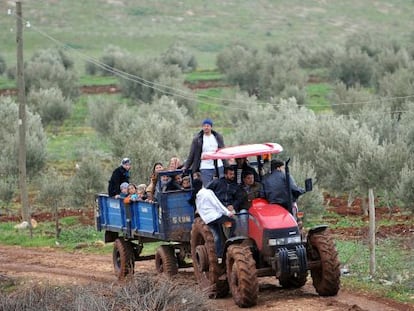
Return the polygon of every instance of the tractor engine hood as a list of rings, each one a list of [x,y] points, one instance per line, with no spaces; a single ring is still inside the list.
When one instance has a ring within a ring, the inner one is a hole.
[[[255,241],[257,247],[265,257],[270,257],[274,255],[276,241],[282,241],[288,243],[293,237],[294,241],[300,238],[299,229],[296,221],[292,215],[283,207],[277,204],[269,204],[265,199],[254,199],[249,210],[249,237]]]
[[[252,205],[249,210],[249,215],[253,216],[253,220],[257,226],[263,229],[282,229],[296,227],[297,223],[293,216],[283,207],[277,204],[272,204],[268,203],[265,199],[256,199],[252,201]]]

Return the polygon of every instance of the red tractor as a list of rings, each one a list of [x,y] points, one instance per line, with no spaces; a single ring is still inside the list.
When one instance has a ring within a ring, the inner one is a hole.
[[[313,281],[313,285],[319,295],[324,296],[335,296],[340,288],[340,265],[333,238],[328,233],[326,225],[316,227],[311,229],[305,234],[302,229],[300,214],[294,209],[287,209],[277,204],[270,204],[264,199],[260,198],[254,200],[246,215],[238,215],[238,229],[235,236],[226,240],[222,261],[219,262],[215,252],[215,247],[213,235],[209,228],[200,217],[195,217],[191,233],[191,250],[195,276],[202,288],[208,291],[212,298],[224,297],[231,291],[235,303],[240,307],[248,307],[253,306],[257,303],[258,293],[258,277],[265,276],[274,276],[278,279],[281,286],[285,288],[299,288],[305,285],[309,270]],[[283,149],[278,143],[242,145],[220,149],[216,152],[202,155],[206,159],[230,159],[257,156],[258,171],[262,173],[264,156],[280,153]],[[306,191],[310,191],[312,187],[311,180],[306,180]],[[286,176],[290,173],[286,165]],[[245,226],[241,220],[245,216]],[[226,230],[222,229],[224,237]]]

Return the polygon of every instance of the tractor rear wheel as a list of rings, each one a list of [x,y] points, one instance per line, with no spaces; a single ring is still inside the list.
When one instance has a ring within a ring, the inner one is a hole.
[[[250,307],[257,304],[258,292],[258,284],[256,268],[256,264],[249,247],[244,247],[237,245],[230,245],[227,251],[226,263],[227,271],[227,277],[232,295],[235,302],[239,307]]]
[[[329,233],[324,230],[324,231],[311,234],[308,240],[308,259],[310,263],[313,261],[320,261],[320,264],[311,269],[311,276],[313,280],[313,285],[317,292],[321,296],[333,296],[338,293],[340,285],[340,265],[336,248],[333,239]]]
[[[134,248],[132,242],[124,240],[123,238],[118,238],[114,241],[113,256],[113,262],[115,275],[117,276],[118,280],[124,280],[125,278],[134,274],[134,267],[135,263],[134,256]]]
[[[162,245],[157,248],[157,250],[155,256],[155,261],[156,269],[158,273],[164,273],[169,276],[170,276],[174,275],[178,273],[177,260],[175,256],[173,247],[172,247],[168,245]]]
[[[228,284],[225,278],[225,271],[224,264],[220,265],[218,264],[215,249],[214,237],[208,226],[198,217],[193,222],[191,234],[191,253],[195,276],[199,284],[202,289],[208,291],[209,297],[212,298],[219,298],[224,297],[228,294],[229,290]]]

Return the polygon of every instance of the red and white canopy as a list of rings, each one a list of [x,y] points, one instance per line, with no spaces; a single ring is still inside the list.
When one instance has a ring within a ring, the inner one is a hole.
[[[245,158],[247,157],[268,154],[277,154],[283,151],[283,147],[276,143],[265,143],[261,144],[250,144],[221,148],[214,152],[206,152],[202,154],[202,160],[221,159]]]

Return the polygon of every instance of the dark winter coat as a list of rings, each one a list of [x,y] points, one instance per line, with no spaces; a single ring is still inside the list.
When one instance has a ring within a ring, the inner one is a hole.
[[[237,212],[240,211],[242,203],[244,199],[244,192],[240,186],[232,181],[229,181],[223,177],[218,179],[214,179],[206,188],[211,189],[222,203],[225,206],[233,205],[234,208]]]
[[[111,197],[121,193],[120,186],[123,182],[125,182],[129,183],[129,171],[127,170],[121,165],[114,170],[109,181],[108,188],[108,195]]]
[[[191,172],[195,172],[199,171],[201,160],[202,149],[203,143],[203,137],[204,133],[201,129],[195,136],[192,141],[192,142],[189,155],[185,163],[184,167],[193,171]],[[222,135],[217,132],[213,130],[212,129],[212,134],[214,135],[216,139],[218,144],[218,148],[223,148],[224,146],[224,140]]]
[[[263,186],[265,197],[269,202],[281,205],[286,208],[290,207],[289,206],[289,195],[286,180],[286,176],[284,172],[276,170],[275,169],[272,173],[264,177],[263,182]],[[290,184],[292,196],[292,201],[295,202],[299,196],[305,192],[304,189],[299,188],[294,182],[293,178],[290,178]]]

